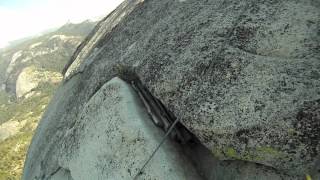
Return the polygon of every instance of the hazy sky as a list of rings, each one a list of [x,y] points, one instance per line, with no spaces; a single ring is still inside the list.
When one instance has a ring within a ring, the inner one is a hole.
[[[6,45],[10,41],[22,38],[27,36],[34,35],[45,30],[63,25],[64,24],[69,21],[76,23],[87,19],[91,19],[106,15],[112,10],[124,0],[0,0],[0,48]]]

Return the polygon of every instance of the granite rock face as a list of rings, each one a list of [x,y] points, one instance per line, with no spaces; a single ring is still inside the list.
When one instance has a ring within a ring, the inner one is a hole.
[[[144,1],[126,1],[107,17],[99,23],[91,34],[79,47],[65,69],[64,83],[59,89],[44,116],[30,147],[24,173],[25,179],[39,172],[47,173],[60,163],[55,159],[63,146],[61,139],[76,122],[82,121],[81,114],[90,98],[107,82],[114,77],[118,76],[129,82],[136,76],[178,119],[220,160],[237,160],[254,163],[273,168],[278,171],[300,178],[306,174],[316,174],[320,167],[316,163],[319,158],[320,120],[319,110],[320,106],[320,41],[319,30],[320,2],[313,0],[308,0],[303,2],[287,0],[248,1],[214,0],[198,1],[194,0],[178,1],[166,0],[160,1],[150,0]],[[39,162],[46,168],[41,170]]]
[[[71,179],[83,180],[92,179],[133,179],[138,173],[140,169],[160,142],[164,134],[160,129],[154,126],[138,97],[132,88],[123,81],[118,78],[114,78],[101,87],[90,99],[87,103],[80,116],[80,120],[75,123],[73,128],[69,129],[61,140],[63,147],[59,152],[60,155],[53,157],[58,161],[60,166],[57,171],[49,175],[45,174],[45,170],[40,172],[39,177],[45,177],[45,179],[60,179],[58,180]],[[161,179],[182,179],[197,180],[201,179],[192,165],[183,154],[178,145],[167,141],[158,151],[156,156],[148,165],[143,174],[141,174],[137,179],[148,179],[152,178]],[[30,175],[27,179],[35,178]]]

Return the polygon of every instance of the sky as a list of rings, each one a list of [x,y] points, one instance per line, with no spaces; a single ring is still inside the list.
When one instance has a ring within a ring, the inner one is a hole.
[[[5,47],[11,41],[38,34],[39,33],[52,28],[56,28],[68,22],[77,23],[89,19],[96,19],[105,16],[120,4],[124,0],[0,0],[0,48]]]

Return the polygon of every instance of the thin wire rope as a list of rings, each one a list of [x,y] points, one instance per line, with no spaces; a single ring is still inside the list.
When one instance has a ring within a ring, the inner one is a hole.
[[[154,156],[161,146],[165,141],[170,133],[171,133],[175,126],[179,121],[179,119],[177,118],[168,130],[165,135],[162,139],[158,146],[156,148],[152,153],[151,155],[140,169],[136,175],[133,180],[136,180],[143,172],[143,171],[147,165],[151,160]]]

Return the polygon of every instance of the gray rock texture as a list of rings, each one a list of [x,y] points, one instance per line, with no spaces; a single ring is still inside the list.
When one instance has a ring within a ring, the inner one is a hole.
[[[164,134],[160,129],[154,126],[138,97],[132,88],[118,78],[114,78],[99,89],[90,99],[86,104],[80,116],[81,120],[76,122],[74,126],[65,133],[61,141],[64,148],[58,151],[60,155],[54,157],[62,168],[48,176],[41,171],[38,177],[43,177],[47,179],[58,179],[62,180],[71,177],[78,180],[99,179],[133,179],[138,173],[140,169],[150,156],[161,140]],[[150,162],[142,175],[136,179],[174,179],[197,180],[201,179],[195,169],[183,154],[178,145],[170,141],[167,141],[158,151],[154,159]],[[37,176],[30,176],[26,179],[32,179]],[[67,154],[65,148],[69,149]]]
[[[49,173],[60,164],[57,158],[60,152],[69,153],[70,146],[77,146],[70,144],[66,147],[60,139],[76,124],[84,120],[81,115],[91,97],[108,81],[117,75],[128,82],[134,75],[178,118],[219,160],[236,160],[255,163],[270,167],[301,179],[306,173],[315,176],[319,169],[316,165],[320,149],[320,37],[319,33],[320,21],[320,2],[315,0],[298,1],[288,0],[259,0],[245,1],[223,0],[188,0],[184,1],[172,0],[153,0],[143,1],[132,0],[126,1],[100,23],[86,40],[79,47],[65,69],[65,79],[52,101],[40,124],[29,150],[24,172],[24,179],[35,176],[36,172]]]

